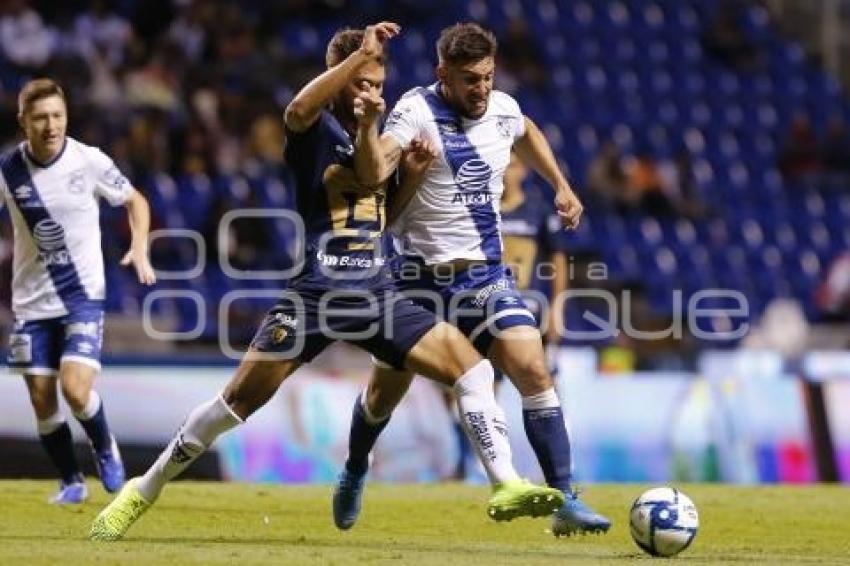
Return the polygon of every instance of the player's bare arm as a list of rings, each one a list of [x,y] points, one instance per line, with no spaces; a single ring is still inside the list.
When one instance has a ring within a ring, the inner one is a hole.
[[[525,116],[525,134],[515,142],[514,149],[522,161],[543,177],[555,189],[555,197],[554,202],[557,212],[566,228],[573,229],[578,228],[583,210],[583,206],[573,191],[558,165],[550,145],[541,131],[531,119]]]
[[[385,180],[381,176],[382,157],[380,149],[379,133],[378,133],[380,118],[385,113],[386,105],[376,86],[364,80],[360,86],[360,92],[354,100],[353,105],[354,114],[357,121],[357,133],[355,138],[354,169],[359,181],[368,186],[378,185]]]
[[[419,137],[413,140],[407,150],[402,153],[400,168],[400,182],[387,213],[388,223],[391,224],[405,208],[421,185],[429,168],[438,155],[437,150],[427,138]]]
[[[123,266],[132,265],[136,271],[139,282],[146,285],[152,285],[157,281],[148,256],[148,239],[150,224],[150,210],[147,201],[141,193],[134,189],[132,195],[126,203],[131,234],[131,247],[119,263]]]
[[[285,110],[284,119],[286,126],[294,132],[302,132],[308,129],[316,120],[321,112],[331,101],[336,94],[352,81],[358,70],[368,63],[379,59],[383,53],[383,43],[399,33],[401,27],[391,22],[381,22],[366,28],[366,34],[360,48],[349,56],[339,64],[329,69],[311,81],[301,89]]]

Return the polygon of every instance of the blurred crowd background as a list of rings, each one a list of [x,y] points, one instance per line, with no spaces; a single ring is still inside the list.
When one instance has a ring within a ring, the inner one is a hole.
[[[390,106],[409,87],[434,82],[435,40],[441,28],[461,20],[474,20],[494,30],[500,42],[496,87],[511,93],[545,133],[588,209],[580,231],[567,235],[571,287],[632,292],[627,308],[634,326],[648,330],[666,329],[679,317],[673,293],[680,290],[684,304],[700,290],[718,288],[740,290],[750,306],[746,313],[715,315],[703,330],[727,330],[748,322],[753,328],[742,340],[707,341],[694,338],[685,325],[685,337],[635,343],[626,336],[567,340],[599,348],[612,371],[643,369],[688,369],[703,347],[775,347],[792,356],[808,348],[846,348],[850,340],[850,130],[850,109],[837,62],[844,46],[829,17],[848,18],[847,1],[827,0],[803,10],[799,2],[726,0],[446,0],[381,2],[376,0],[273,1],[253,0],[6,0],[0,4],[0,139],[6,148],[17,142],[16,94],[23,81],[43,74],[59,80],[69,97],[70,135],[106,151],[152,203],[153,228],[190,229],[204,235],[205,251],[186,238],[159,239],[152,249],[155,268],[176,271],[204,262],[202,273],[189,279],[162,279],[154,290],[196,291],[208,299],[203,314],[192,300],[157,299],[151,306],[164,325],[180,332],[198,328],[197,339],[164,345],[143,339],[138,321],[146,292],[117,262],[129,240],[125,212],[103,207],[109,317],[115,331],[107,333],[107,352],[131,349],[219,351],[218,303],[227,292],[240,289],[274,291],[283,281],[229,278],[219,260],[219,244],[223,242],[228,264],[241,270],[290,268],[296,243],[290,223],[268,219],[242,219],[231,223],[224,242],[217,239],[219,221],[227,211],[239,208],[292,209],[294,190],[282,153],[282,109],[299,88],[324,68],[324,45],[336,29],[390,18],[403,26],[403,34],[393,43],[385,95]],[[234,301],[227,320],[228,341],[244,344],[273,297]],[[606,302],[579,297],[566,303],[566,325],[572,330],[595,330],[585,313],[603,313]],[[0,300],[8,307],[11,227],[3,221],[0,251]],[[602,282],[586,277],[589,262],[605,262],[608,277]],[[735,306],[719,297],[702,303],[707,307]],[[548,193],[543,183],[534,178],[528,189]],[[823,32],[811,41],[810,20]]]

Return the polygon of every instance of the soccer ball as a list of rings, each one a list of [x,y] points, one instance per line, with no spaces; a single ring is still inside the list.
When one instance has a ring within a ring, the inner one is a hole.
[[[630,513],[630,530],[632,538],[641,549],[653,556],[669,557],[677,554],[689,546],[695,537],[699,526],[698,513],[695,505],[685,494],[672,487],[657,487],[644,492],[633,504]]]

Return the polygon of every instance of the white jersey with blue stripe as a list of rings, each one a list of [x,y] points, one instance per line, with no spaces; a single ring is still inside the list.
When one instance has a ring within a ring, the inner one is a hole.
[[[424,181],[391,227],[391,231],[403,241],[404,253],[421,257],[428,265],[459,259],[500,261],[502,248],[499,226],[499,204],[503,190],[503,176],[510,159],[511,146],[525,133],[524,117],[516,101],[509,95],[499,91],[491,91],[487,110],[481,118],[473,120],[461,116],[447,105],[436,85],[412,89],[401,98],[388,117],[385,132],[391,136],[405,149],[415,137],[427,138],[440,153],[427,172]]]
[[[18,320],[37,320],[64,316],[86,301],[105,299],[105,282],[99,216],[98,197],[104,197],[113,207],[126,203],[133,191],[131,184],[109,157],[99,150],[67,137],[66,142],[59,154],[49,163],[39,164],[23,143],[0,156],[0,193],[9,208],[14,230],[14,251],[12,293],[12,308]]]

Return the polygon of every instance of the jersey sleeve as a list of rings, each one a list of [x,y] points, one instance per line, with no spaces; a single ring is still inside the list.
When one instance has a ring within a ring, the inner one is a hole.
[[[418,136],[423,129],[422,122],[422,112],[421,105],[417,103],[417,96],[409,93],[398,101],[386,120],[384,132],[394,138],[402,148],[406,148],[414,138]]]
[[[119,206],[124,204],[131,198],[133,191],[132,185],[110,158],[99,149],[86,146],[85,151],[88,158],[90,170],[95,182],[95,195],[105,199],[113,206]]]
[[[524,136],[526,132],[525,121],[525,117],[520,108],[516,100],[509,96],[508,97],[509,101],[508,105],[511,111],[511,115],[513,116],[515,124],[514,130],[513,132],[515,141]]]

